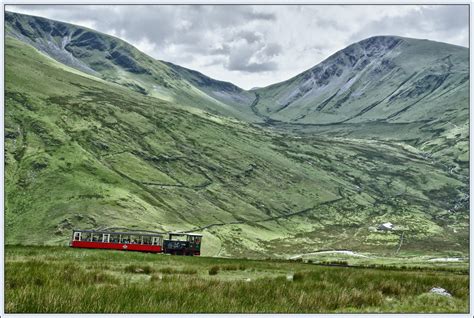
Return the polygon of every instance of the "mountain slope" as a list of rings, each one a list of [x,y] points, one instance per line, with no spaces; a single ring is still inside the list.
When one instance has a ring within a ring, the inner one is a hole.
[[[354,44],[338,52],[314,67],[285,82],[254,90],[261,97],[256,107],[261,113],[276,120],[306,124],[324,124],[355,123],[375,121],[402,122],[410,122],[422,120],[432,120],[443,116],[446,110],[454,107],[453,111],[465,108],[468,96],[468,49],[443,43],[390,36],[380,36],[370,38]]]
[[[143,94],[158,97],[162,99],[203,109],[210,112],[233,117],[249,121],[260,121],[247,106],[254,100],[254,93],[244,91],[233,84],[214,80],[200,73],[171,64],[153,59],[122,40],[87,28],[48,19],[9,12],[5,12],[5,19],[6,34],[33,46],[43,53],[64,64],[84,72],[127,87]]]
[[[203,74],[168,62],[163,62],[179,74],[183,78],[210,96],[225,103],[226,104],[243,111],[248,111],[248,107],[255,99],[255,94],[252,92],[246,91],[228,82],[214,80]]]
[[[389,36],[378,36],[355,43],[333,55],[321,63],[291,79],[268,87],[245,91],[230,83],[214,80],[198,72],[166,62],[155,60],[119,39],[85,28],[52,20],[6,12],[6,33],[33,46],[62,63],[112,82],[118,83],[139,92],[177,103],[202,109],[206,111],[256,123],[262,122],[285,131],[291,130],[334,136],[348,136],[400,141],[411,145],[460,173],[467,173],[468,141],[468,52],[466,48],[431,41]]]
[[[441,162],[450,170],[467,176],[469,163],[469,65],[467,48],[437,42],[390,36],[377,36],[356,43],[336,53],[311,69],[285,82],[254,90],[258,97],[258,103],[253,104],[254,110],[264,116],[269,124],[284,130],[292,130],[302,133],[335,136],[350,136],[354,138],[388,140],[406,143],[424,152],[425,156]]]
[[[208,255],[263,256],[287,256],[322,249],[339,248],[388,253],[396,253],[402,231],[405,237],[401,253],[465,254],[468,249],[468,183],[446,171],[443,166],[424,157],[417,149],[394,143],[336,138],[292,137],[190,108],[179,107],[175,104],[139,93],[76,70],[47,57],[33,47],[8,36],[6,40],[5,179],[6,204],[5,223],[6,243],[63,244],[69,240],[70,229],[119,226],[164,230],[196,230],[205,233],[204,253]],[[373,229],[382,222],[392,222],[398,227],[396,232],[379,233]]]

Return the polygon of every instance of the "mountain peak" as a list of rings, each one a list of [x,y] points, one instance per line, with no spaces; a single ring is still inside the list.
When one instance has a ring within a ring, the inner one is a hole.
[[[374,36],[355,43],[354,43],[332,55],[328,60],[329,60],[333,57],[343,55],[349,58],[350,63],[351,61],[351,66],[354,66],[354,63],[363,57],[372,59],[378,57],[382,56],[391,51],[398,45],[403,41],[403,38],[396,36]]]
[[[468,50],[462,47],[435,41],[406,38],[397,36],[374,36],[352,44],[335,53],[310,69],[286,81],[256,90],[260,97],[259,104],[253,106],[263,114],[275,120],[306,124],[341,124],[380,121],[391,121],[408,122],[427,119],[426,109],[430,109],[429,116],[441,117],[447,104],[454,107],[462,102],[457,101],[467,96],[450,96],[452,90],[462,84],[464,90],[468,80]],[[432,99],[438,94],[445,99],[434,107]]]
[[[389,50],[393,48],[402,41],[403,38],[396,36],[373,36],[360,41],[356,43],[355,44],[367,50],[376,49],[378,49]]]

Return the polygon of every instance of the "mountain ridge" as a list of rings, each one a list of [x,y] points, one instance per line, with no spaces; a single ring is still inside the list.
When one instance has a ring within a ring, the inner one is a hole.
[[[463,49],[470,49],[464,46],[451,44],[446,42],[436,41],[428,39],[414,38],[406,37],[395,35],[375,35],[370,37],[354,42],[348,45],[344,48],[338,50],[322,60],[322,61],[307,69],[287,79],[278,82],[263,86],[250,88],[249,91],[252,91],[260,89],[265,89],[275,85],[278,85],[288,81],[294,80],[294,79],[315,68],[321,63],[336,56],[342,52],[350,48],[351,47],[364,42],[379,38],[387,38],[399,39],[400,41],[407,40],[424,41],[428,41],[434,43],[456,47]]]
[[[35,47],[39,50],[62,63],[95,76],[130,88],[141,93],[183,104],[191,104],[195,107],[223,115],[235,117],[246,120],[256,120],[250,111],[232,109],[237,103],[227,104],[234,94],[242,100],[248,99],[251,103],[250,94],[231,83],[214,80],[201,73],[181,67],[171,63],[155,59],[141,52],[132,45],[121,39],[85,27],[44,18],[9,12],[5,12],[5,18],[7,35],[12,36]],[[225,87],[232,88],[225,96],[210,93],[206,85],[200,87],[196,78],[207,79],[207,84],[211,83],[218,86],[226,83]]]
[[[397,77],[399,85],[387,93],[384,97],[388,97],[403,88],[403,84],[408,85],[420,86],[424,85],[422,81],[428,79],[432,79],[436,85],[425,84],[426,88],[435,90],[443,83],[435,83],[440,77],[437,70],[426,64],[433,61],[443,64],[438,67],[450,68],[454,66],[459,73],[464,72],[463,80],[467,79],[467,50],[459,47],[438,42],[418,40],[399,37],[383,37],[377,36],[353,44],[337,52],[312,68],[286,81],[255,90],[264,99],[267,94],[266,104],[260,107],[260,111],[270,116],[275,115],[274,119],[305,123],[341,123],[354,119],[349,116],[344,116],[339,108],[345,104],[350,104],[352,109],[358,111],[361,115],[372,110],[376,101],[369,99],[365,102],[366,107],[356,106],[364,96],[364,87],[360,84],[361,78],[365,80],[364,85],[375,89],[375,93],[383,89],[376,86],[379,79],[384,78],[385,83]],[[460,70],[457,64],[453,64],[449,57],[454,54],[458,54],[453,58],[465,59],[466,68]],[[287,112],[290,106],[294,108],[301,108],[296,115],[279,116],[279,112]],[[390,119],[399,115],[393,112],[380,119]],[[386,41],[386,47],[372,44],[378,41]],[[416,60],[422,55],[425,60],[423,65]],[[416,92],[411,95],[407,93],[404,97],[417,97]],[[421,50],[416,54],[407,54],[417,50]],[[422,46],[429,45],[430,51]],[[336,110],[333,116],[331,110]],[[383,98],[377,102],[384,102]],[[440,57],[443,53],[447,56]],[[289,90],[294,85],[293,91]],[[280,91],[282,86],[284,90]]]

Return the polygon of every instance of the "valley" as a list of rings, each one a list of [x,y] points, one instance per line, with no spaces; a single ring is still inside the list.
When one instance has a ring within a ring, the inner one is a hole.
[[[199,231],[204,234],[203,254],[208,256],[250,258],[286,258],[322,250],[347,250],[389,258],[403,256],[449,258],[467,257],[469,246],[469,192],[468,49],[437,42],[396,37],[374,37],[349,46],[307,71],[285,82],[258,89],[246,91],[230,83],[214,80],[198,72],[149,57],[122,40],[89,29],[60,22],[7,12],[5,54],[5,189],[6,193],[5,230],[7,244],[67,245],[73,228],[123,227],[167,231]],[[394,223],[394,230],[386,231],[376,229],[385,222]]]

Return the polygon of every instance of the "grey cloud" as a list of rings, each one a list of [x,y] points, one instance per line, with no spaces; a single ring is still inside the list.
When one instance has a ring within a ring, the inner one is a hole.
[[[282,46],[276,43],[269,43],[268,46],[267,44],[261,53],[268,57],[273,57],[279,55],[283,50]]]
[[[430,26],[434,29],[447,31],[454,30],[456,31],[465,28],[469,20],[469,9],[468,5],[450,5],[452,6],[429,7],[421,11],[419,18],[423,21],[433,21]]]
[[[267,71],[274,71],[278,69],[278,64],[270,59],[281,51],[281,47],[277,44],[266,45],[265,43],[259,42],[252,45],[241,45],[233,48],[229,56],[228,63],[225,65],[228,70],[237,71],[250,72],[248,73]]]
[[[466,5],[435,5],[431,6],[423,6],[418,10],[414,10],[405,15],[392,17],[381,16],[378,20],[372,22],[366,25],[350,36],[352,43],[374,35],[397,35],[427,38],[425,35],[435,35],[444,37],[446,42],[450,42],[449,40],[456,37],[461,33],[465,34],[467,43],[469,15],[469,7]]]
[[[252,15],[253,18],[261,20],[275,21],[276,20],[276,16],[274,14],[270,13],[259,13],[253,12]]]
[[[252,73],[256,72],[273,71],[278,69],[277,63],[273,62],[265,62],[261,63],[249,62],[245,60],[232,59],[227,66],[228,71],[229,70],[236,71],[240,71]]]
[[[209,50],[209,54],[214,55],[227,55],[230,53],[231,49],[229,45],[227,44],[222,44],[220,47],[212,48]]]
[[[344,24],[343,21],[338,21],[337,17],[329,18],[331,17],[326,17],[322,16],[324,17],[319,17],[316,19],[316,23],[319,27],[326,28],[331,28],[339,31],[343,31],[345,32],[350,30],[351,26],[347,25]]]
[[[278,69],[278,67],[276,63],[274,62],[264,62],[262,63],[250,63],[245,67],[244,71],[251,72],[261,72],[274,71]]]
[[[222,57],[216,57],[214,58],[208,62],[203,65],[205,66],[209,66],[220,65],[224,65],[226,63],[226,59]]]
[[[248,43],[252,43],[260,41],[262,39],[262,35],[258,33],[249,31],[240,31],[234,36],[237,38],[245,39]]]
[[[207,31],[213,32],[241,26],[256,21],[271,21],[276,19],[275,15],[270,13],[266,14],[256,12],[252,6],[210,5],[86,5],[19,5],[11,7],[16,7],[33,12],[46,12],[51,18],[66,21],[94,21],[98,29],[103,32],[110,32],[110,30],[124,30],[124,36],[128,39],[138,41],[145,37],[160,45],[171,42],[176,43],[198,43]],[[182,21],[187,21],[190,27],[186,30],[182,30],[176,27]]]

